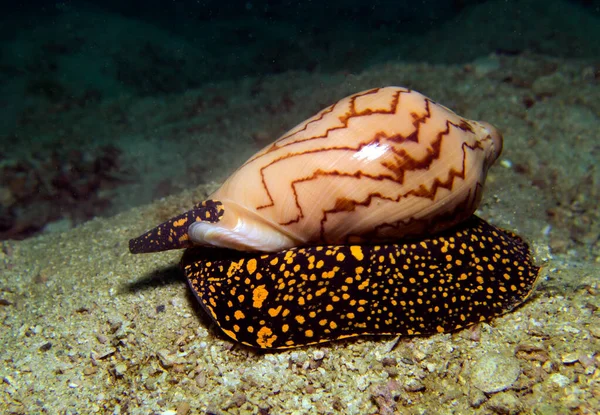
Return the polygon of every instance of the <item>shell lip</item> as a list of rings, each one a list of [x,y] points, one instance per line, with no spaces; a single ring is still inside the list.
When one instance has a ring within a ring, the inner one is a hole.
[[[232,249],[242,251],[253,251],[272,252],[305,244],[306,243],[277,223],[269,220],[262,216],[257,212],[229,199],[220,199],[225,207],[221,220],[215,223],[195,222],[188,227],[188,233],[193,244],[197,246],[209,246]]]

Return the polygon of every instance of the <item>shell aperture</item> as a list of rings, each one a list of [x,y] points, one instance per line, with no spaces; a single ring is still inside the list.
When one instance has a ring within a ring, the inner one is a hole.
[[[387,242],[410,236],[418,236],[442,231],[466,219],[474,213],[480,201],[487,172],[502,150],[502,134],[488,123],[468,120],[415,91],[399,87],[386,87],[365,91],[346,97],[303,122],[254,155],[232,174],[219,189],[208,198],[222,202],[224,213],[219,222],[203,222],[191,228],[185,246],[189,244],[224,247],[240,250],[273,252],[303,245]],[[165,244],[167,250],[180,246]]]
[[[357,336],[374,334],[423,335],[457,330],[508,312],[526,300],[531,292],[540,270],[534,265],[527,244],[514,234],[494,227],[476,216],[472,217],[448,231],[415,241],[391,244],[314,246],[293,248],[273,253],[254,253],[199,247],[188,249],[184,254],[181,265],[190,285],[203,307],[223,332],[232,339],[252,347],[272,349],[283,349]]]

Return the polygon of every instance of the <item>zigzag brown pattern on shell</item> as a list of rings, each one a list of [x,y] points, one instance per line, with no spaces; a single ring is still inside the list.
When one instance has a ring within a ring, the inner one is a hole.
[[[432,185],[431,189],[419,188],[419,191],[411,190],[406,193],[395,198],[386,197],[378,193],[369,195],[368,198],[361,202],[346,199],[341,203],[336,203],[336,208],[328,210],[324,210],[320,223],[320,234],[321,240],[324,240],[325,228],[325,224],[328,214],[334,214],[343,211],[350,211],[354,210],[356,206],[370,206],[372,199],[377,198],[394,202],[398,202],[402,199],[411,196],[425,198],[434,199],[438,189],[442,188],[451,189],[455,178],[459,178],[464,179],[466,168],[465,164],[467,153],[466,148],[473,150],[480,148],[479,144],[473,147],[463,143],[463,150],[462,171],[451,170],[448,180],[444,182],[436,178]],[[407,225],[414,223],[423,223],[426,229],[428,223],[436,222],[443,217],[439,216],[425,220],[421,220],[410,218],[405,221],[385,222],[375,227],[368,235],[377,235],[377,231],[387,226],[398,227],[402,224]],[[455,217],[461,217],[455,213],[465,209],[473,209],[473,204],[477,199],[477,193],[473,199],[469,191],[467,196],[463,202],[458,204],[457,208],[449,212],[444,215],[443,223],[451,223],[456,221]],[[283,224],[286,225],[296,222],[302,218],[302,211],[297,201],[297,196],[294,185],[299,180],[292,183],[292,187],[300,213],[296,220],[290,221]],[[350,241],[355,237],[369,237],[366,235],[347,235],[346,242]],[[380,181],[380,177],[364,176]],[[477,183],[477,189],[483,189],[481,183]],[[335,175],[333,174],[323,174],[326,175]]]
[[[344,118],[340,117],[343,122],[342,126],[331,128],[326,130],[325,134],[318,136],[312,136],[280,145],[278,143],[288,139],[306,130],[312,124],[322,121],[325,115],[331,113],[338,106],[338,102],[322,110],[313,120],[306,122],[302,128],[288,135],[285,135],[277,139],[266,151],[258,153],[246,162],[242,167],[253,162],[266,154],[288,146],[302,142],[328,138],[329,134],[334,131],[347,128],[349,119],[364,116],[368,116],[375,113],[382,114],[391,115],[396,112],[400,94],[414,92],[411,90],[405,90],[397,92],[391,102],[393,106],[390,110],[370,111],[366,111],[359,114],[354,110],[354,114],[346,114]],[[357,98],[380,92],[381,88],[375,88],[355,95],[350,98],[352,108]],[[301,153],[294,153],[280,158],[270,163],[266,167],[291,156],[306,154],[310,152],[305,152]],[[330,148],[321,150],[334,150],[343,148]]]
[[[449,227],[454,226],[460,222],[455,219],[460,217],[460,213],[466,211],[475,211],[475,206],[482,194],[483,186],[481,183],[477,183],[476,190],[474,195],[469,191],[463,201],[457,204],[455,208],[437,216],[435,220],[429,219],[428,220],[411,218],[390,223],[383,223],[373,228],[372,232],[366,233],[362,235],[348,235],[345,240],[346,243],[355,243],[352,237],[359,237],[364,240],[376,239],[376,235],[386,233],[381,231],[386,228],[407,228],[414,225],[421,225],[422,227],[406,235],[409,238],[417,236],[421,234],[433,234],[439,231],[438,227],[432,225],[432,223],[443,223]]]
[[[377,114],[392,115],[397,112],[400,94],[414,92],[410,90],[403,90],[397,92],[391,102],[391,108],[388,110],[381,110],[375,111],[369,110],[359,113],[356,111],[354,102],[358,98],[379,92],[381,88],[376,88],[350,97],[350,110],[341,118],[342,126],[327,129],[323,135],[317,136],[312,136],[305,139],[290,142],[280,146],[276,144],[287,139],[307,129],[309,125],[322,120],[325,114],[332,112],[339,103],[339,102],[323,110],[317,118],[306,123],[303,128],[289,135],[279,138],[266,152],[258,154],[243,165],[246,165],[273,151],[290,145],[312,140],[328,138],[329,134],[333,131],[346,129],[350,119]],[[385,136],[383,133],[377,133],[371,141],[355,148],[351,147],[336,147],[324,148],[296,153],[289,153],[274,160],[260,169],[261,179],[264,188],[270,201],[269,204],[258,206],[256,210],[274,206],[274,202],[268,187],[265,182],[264,173],[265,169],[277,163],[286,159],[302,155],[317,153],[334,150],[342,150],[359,151],[364,147],[378,141],[379,138]],[[425,97],[426,114],[423,119],[429,118],[431,115],[429,108],[429,99]],[[397,136],[385,137],[392,141],[397,142],[401,142],[400,138],[406,141],[407,137]],[[415,117],[417,119],[413,123],[417,131],[408,136],[411,140],[417,142],[417,140],[413,140],[411,136],[418,132],[419,119]],[[295,190],[293,188],[296,204],[301,211]],[[302,212],[297,220],[286,223],[288,224],[296,222],[303,217]],[[303,181],[305,179],[300,179],[291,183]],[[360,172],[357,172],[357,178],[361,177]],[[388,178],[392,178],[382,176],[381,180]],[[407,154],[406,157],[411,158]],[[404,154],[397,154],[400,156]]]
[[[431,143],[433,151],[425,159],[419,160],[412,157],[403,149],[397,150],[390,146],[390,150],[397,156],[395,164],[389,163],[383,164],[393,175],[367,175],[361,171],[350,174],[331,171],[316,170],[309,176],[295,180],[290,183],[296,206],[299,212],[296,218],[280,224],[284,226],[299,222],[304,216],[298,199],[295,184],[313,180],[323,176],[336,176],[353,177],[357,179],[364,177],[379,181],[386,180],[392,180],[401,185],[403,185],[405,173],[409,171],[429,168],[440,156],[443,138],[449,134],[452,127],[473,133],[472,127],[465,121],[458,124],[446,120],[446,129],[438,133],[436,140]],[[337,103],[321,111],[316,118],[306,123],[301,129],[279,139],[265,152],[259,154],[245,164],[252,162],[277,149],[301,142],[319,139],[326,139],[333,131],[347,128],[351,119],[368,116],[375,114],[393,115],[397,113],[401,94],[410,94],[412,90],[400,90],[395,93],[389,109],[357,111],[355,107],[355,100],[361,97],[379,92],[379,87],[350,97],[350,107],[347,113],[339,118],[343,125],[327,129],[323,135],[313,136],[299,140],[291,141],[282,145],[277,144],[307,129],[310,124],[322,121],[325,115],[334,111]],[[323,148],[295,153],[289,153],[272,161],[260,169],[261,181],[270,203],[256,208],[258,210],[274,206],[274,202],[266,182],[264,170],[269,167],[286,159],[307,154],[313,154],[335,150],[344,150],[358,152],[364,147],[377,143],[384,139],[391,142],[400,143],[407,141],[419,142],[420,126],[426,124],[427,120],[431,118],[430,104],[437,104],[428,98],[424,96],[425,114],[420,116],[412,112],[414,131],[405,137],[399,134],[388,136],[383,132],[377,132],[371,140],[356,147],[347,146]],[[434,199],[440,188],[451,189],[456,178],[464,179],[466,170],[465,164],[467,149],[474,150],[483,149],[478,141],[474,147],[463,143],[463,158],[461,171],[451,170],[447,181],[442,181],[436,178],[430,189],[422,187],[417,190],[412,190],[395,198],[391,198],[378,194],[373,194],[363,201],[344,200],[336,204],[336,208],[323,211],[320,234],[322,241],[324,236],[324,225],[327,220],[327,215],[343,211],[351,211],[357,206],[369,206],[373,198],[377,198],[397,202],[404,198],[412,196],[416,197]],[[381,224],[379,227],[390,226],[399,226],[399,222]],[[349,239],[360,235],[349,235]]]
[[[314,136],[294,141],[278,146],[278,148],[283,148],[290,145],[313,140],[327,138],[331,132],[338,130],[342,130],[347,128],[350,119],[377,114],[392,115],[396,113],[399,101],[400,94],[414,92],[409,90],[398,91],[391,101],[390,110],[384,110],[384,109],[375,111],[371,110],[366,110],[360,113],[357,112],[355,108],[355,103],[356,99],[369,95],[378,93],[381,88],[375,88],[355,95],[350,98],[350,111],[343,116],[339,118],[343,125],[338,127],[327,129],[324,135],[318,136]],[[289,135],[280,137],[275,143],[277,143],[288,139],[299,133],[304,131],[312,124],[322,120],[324,115],[333,111],[338,102],[322,111],[319,115],[319,117],[306,123],[303,128]]]

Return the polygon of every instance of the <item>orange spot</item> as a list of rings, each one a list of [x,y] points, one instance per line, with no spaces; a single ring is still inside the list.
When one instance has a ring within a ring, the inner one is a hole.
[[[249,260],[247,264],[247,269],[249,273],[249,274],[253,274],[256,270],[257,266],[257,262],[256,259],[253,258]]]
[[[273,342],[277,339],[277,336],[273,334],[272,330],[267,327],[263,327],[258,331],[257,336],[257,343],[260,347],[267,348],[272,347]]]
[[[280,305],[276,308],[270,308],[268,311],[268,312],[271,317],[276,317],[280,312],[282,308],[282,306]]]
[[[353,246],[350,246],[351,253],[356,259],[360,261],[364,259],[364,255],[362,251],[361,246],[355,245],[351,245]]]
[[[234,340],[237,341],[237,337],[235,333],[233,331],[225,329],[222,329],[225,334]]]
[[[185,225],[187,223],[188,219],[187,218],[183,218],[173,222],[173,227],[181,227]]]
[[[260,285],[253,290],[253,306],[256,308],[261,308],[265,299],[266,299],[268,295],[268,291],[265,289],[265,285]]]

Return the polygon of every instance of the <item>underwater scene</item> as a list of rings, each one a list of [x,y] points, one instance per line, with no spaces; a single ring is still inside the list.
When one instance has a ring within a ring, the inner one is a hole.
[[[250,1],[24,1],[1,7],[0,30],[0,414],[257,414],[400,414],[423,415],[452,414],[600,414],[600,2],[594,0]]]

